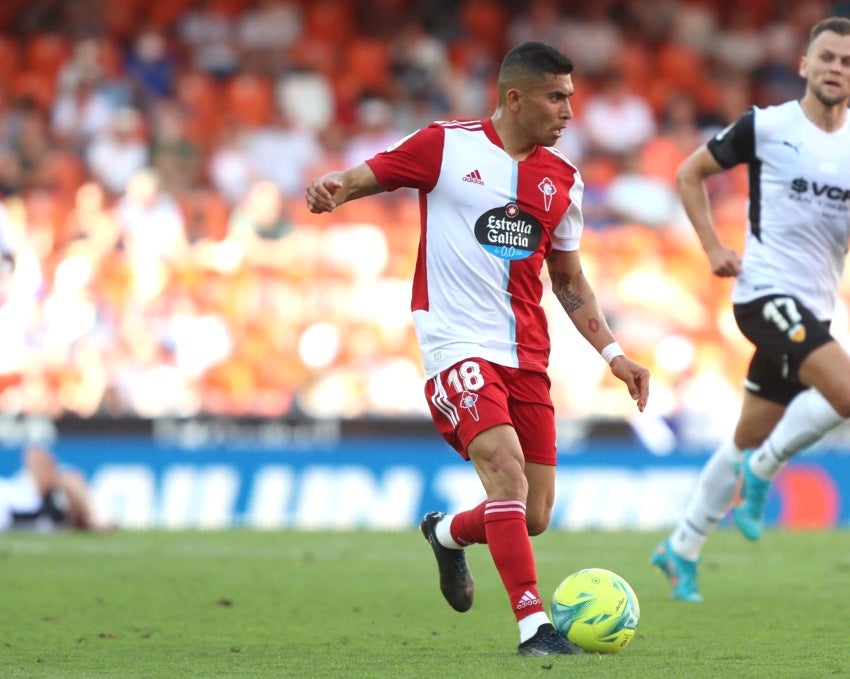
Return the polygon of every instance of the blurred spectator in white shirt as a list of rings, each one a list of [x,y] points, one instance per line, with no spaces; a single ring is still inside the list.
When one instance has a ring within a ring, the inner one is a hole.
[[[305,170],[317,157],[321,152],[321,146],[313,129],[296,126],[284,116],[279,115],[276,121],[265,127],[256,129],[247,135],[246,148],[251,164],[255,168],[258,178],[271,180],[285,196],[290,197],[302,197],[305,184]]]
[[[317,132],[323,130],[332,122],[336,112],[336,102],[331,84],[326,76],[316,70],[305,68],[297,68],[284,73],[277,81],[275,89],[275,97],[278,108],[296,127],[312,129]]]
[[[400,140],[405,134],[396,128],[394,124],[392,106],[385,100],[378,97],[365,97],[358,104],[356,111],[356,129],[349,141],[346,148],[343,161],[345,166],[350,167],[356,166],[377,153],[385,150],[391,145]]]
[[[181,261],[188,248],[183,214],[176,200],[161,188],[159,177],[153,170],[146,168],[136,173],[129,182],[125,193],[117,203],[115,211],[120,231],[122,244],[134,262],[134,266],[143,266],[145,260],[155,260],[171,262]]]
[[[582,119],[585,132],[591,149],[613,155],[625,154],[637,149],[652,138],[656,132],[656,123],[653,111],[645,99],[631,91],[620,73],[612,71],[606,75],[601,91],[590,96],[585,104]]]
[[[619,52],[622,40],[618,26],[611,19],[613,0],[595,0],[581,4],[582,11],[579,17],[573,11],[566,16],[560,40],[554,44],[571,57],[576,65],[576,71],[585,77],[603,75],[615,66],[615,59]]]
[[[52,111],[51,127],[56,139],[76,151],[82,151],[95,136],[107,132],[112,125],[116,110],[111,101],[104,93],[100,92],[94,83],[82,80],[73,87],[61,92],[56,99]]]
[[[138,111],[130,108],[122,108],[116,114],[111,129],[96,136],[88,149],[86,158],[90,172],[111,194],[118,195],[124,192],[131,177],[148,164],[148,149],[144,136],[143,121]]]
[[[219,136],[208,156],[207,173],[214,188],[232,207],[246,196],[257,175],[247,148],[247,132],[238,122],[234,121],[226,126]]]

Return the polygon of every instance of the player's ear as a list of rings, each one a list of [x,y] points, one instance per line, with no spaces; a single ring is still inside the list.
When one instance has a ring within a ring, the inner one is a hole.
[[[509,109],[514,110],[518,107],[522,96],[522,93],[516,88],[511,88],[506,91],[505,96],[505,101],[506,105]]]
[[[807,78],[807,71],[806,73],[807,65],[807,58],[804,54],[800,59],[798,73],[802,78]]]

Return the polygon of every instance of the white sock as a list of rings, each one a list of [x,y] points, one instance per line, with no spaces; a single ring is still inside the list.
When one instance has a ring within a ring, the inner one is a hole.
[[[435,534],[439,543],[447,548],[454,549],[461,549],[464,547],[457,543],[451,536],[450,528],[454,515],[447,514],[435,525]]]
[[[763,444],[754,451],[749,461],[749,467],[756,476],[765,480],[772,480],[786,461],[817,441],[845,420],[816,389],[808,389],[795,397],[788,406],[783,416]]]
[[[534,636],[541,625],[551,622],[545,612],[536,612],[518,621],[520,637],[520,644]]]
[[[742,459],[742,452],[731,439],[716,449],[701,471],[694,491],[683,515],[670,537],[670,544],[675,553],[688,560],[697,560],[709,535],[725,515],[733,498],[738,482],[734,464]]]

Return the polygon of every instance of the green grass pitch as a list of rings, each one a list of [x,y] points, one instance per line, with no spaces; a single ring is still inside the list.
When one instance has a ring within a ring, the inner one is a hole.
[[[598,565],[618,572],[631,583],[640,601],[642,615],[636,638],[619,655],[533,658],[516,657],[517,631],[502,588],[485,546],[473,546],[468,553],[477,586],[475,606],[466,615],[453,612],[439,596],[436,568],[429,547],[416,530],[402,533],[190,532],[119,532],[112,534],[0,535],[0,677],[214,678],[219,677],[466,678],[583,677],[651,678],[850,677],[850,532],[767,532],[758,544],[747,543],[732,530],[719,530],[706,549],[701,581],[705,604],[672,602],[665,579],[648,565],[650,553],[661,533],[548,533],[534,539],[541,590],[547,600],[561,579],[578,568]]]

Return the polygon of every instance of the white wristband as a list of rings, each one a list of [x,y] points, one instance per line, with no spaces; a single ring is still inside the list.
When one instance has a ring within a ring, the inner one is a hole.
[[[615,341],[605,346],[600,353],[604,360],[609,364],[615,357],[625,355],[619,344]]]

